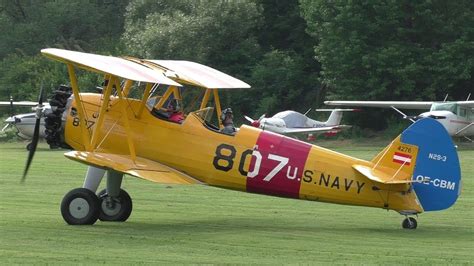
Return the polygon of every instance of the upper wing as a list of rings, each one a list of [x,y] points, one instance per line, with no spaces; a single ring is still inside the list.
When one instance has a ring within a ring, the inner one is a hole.
[[[183,81],[194,85],[206,88],[214,89],[218,88],[222,89],[243,88],[250,88],[250,85],[242,81],[215,69],[198,63],[188,61],[168,60],[145,60],[147,61],[160,66],[168,70],[166,74],[168,77],[176,79],[179,81]]]
[[[474,108],[474,101],[461,101],[456,103],[459,104],[457,105],[468,107]]]
[[[129,155],[124,155],[105,153],[73,151],[64,154],[67,158],[100,168],[109,168],[114,170],[120,172],[155,182],[169,184],[197,184],[201,182],[177,170],[154,161],[139,157],[138,156],[134,162]]]
[[[307,133],[322,133],[332,131],[339,131],[345,128],[349,128],[351,126],[343,125],[337,125],[339,126],[325,127],[320,127],[300,128],[288,128],[282,129],[282,134],[288,134]]]
[[[323,102],[327,105],[340,106],[348,106],[371,107],[375,107],[388,108],[393,107],[405,109],[429,109],[434,102],[411,101],[327,101]]]
[[[170,79],[164,75],[164,72],[160,72],[149,68],[143,65],[122,58],[85,53],[59,49],[50,48],[46,49],[42,49],[41,53],[46,56],[51,58],[68,64],[72,64],[80,68],[92,71],[106,74],[110,74],[131,80],[138,81],[171,85],[177,86],[181,86],[180,84]]]

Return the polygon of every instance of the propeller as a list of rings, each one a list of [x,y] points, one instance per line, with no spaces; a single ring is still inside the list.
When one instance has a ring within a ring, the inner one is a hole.
[[[34,132],[31,144],[31,148],[29,151],[28,157],[24,171],[21,181],[22,183],[25,181],[26,177],[27,174],[36,150],[39,139],[39,134],[40,124],[41,118],[43,114],[43,85],[41,85],[40,93],[36,110],[36,119],[35,123]]]
[[[430,117],[430,118],[438,120],[439,119],[446,119],[446,116],[432,115],[434,114],[424,115],[420,115],[408,116],[396,108],[392,106],[390,107],[399,113],[403,116],[403,119],[405,119],[409,120],[414,123],[418,120],[425,117]]]
[[[264,117],[265,119],[265,114],[264,114],[257,120],[255,120],[247,116],[244,116],[246,120],[248,120],[251,124],[251,126],[259,128],[260,126],[261,121]]]
[[[403,116],[403,119],[407,119],[411,121],[413,123],[415,123],[418,118],[417,116],[408,116],[404,113],[395,107],[394,106],[390,106],[391,108]]]

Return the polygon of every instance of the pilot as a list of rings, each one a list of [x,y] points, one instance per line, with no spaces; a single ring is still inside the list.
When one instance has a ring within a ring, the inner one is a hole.
[[[226,108],[226,109],[222,111],[221,117],[221,121],[224,127],[221,131],[223,133],[231,135],[235,134],[236,130],[233,123],[233,113],[231,109],[232,108]]]
[[[171,122],[181,123],[184,119],[184,115],[182,111],[179,109],[181,109],[179,103],[177,99],[171,99],[168,105],[167,112],[168,120],[173,121]]]

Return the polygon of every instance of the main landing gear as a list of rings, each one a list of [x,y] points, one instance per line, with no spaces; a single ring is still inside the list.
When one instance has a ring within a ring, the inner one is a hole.
[[[96,195],[95,193],[104,175],[105,170],[89,166],[83,188],[76,188],[67,193],[63,199],[61,205],[61,213],[65,221],[71,225],[90,225],[95,223],[99,219],[102,221],[110,221],[123,222],[128,219],[132,211],[132,201],[128,193],[124,190],[120,188],[123,176],[121,173],[111,170],[107,171],[107,187]]]
[[[110,197],[107,193],[105,188],[98,195],[99,202],[100,206],[100,212],[98,218],[102,221],[113,221],[122,222],[126,221],[129,217],[132,211],[132,201],[128,193],[124,190],[120,189],[120,194],[116,197]]]
[[[415,218],[411,217],[407,217],[403,220],[402,225],[402,227],[405,229],[416,229],[417,227],[417,222]]]

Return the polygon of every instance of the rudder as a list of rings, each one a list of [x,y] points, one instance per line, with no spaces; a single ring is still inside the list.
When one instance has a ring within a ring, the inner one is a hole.
[[[433,211],[446,209],[453,205],[456,201],[461,192],[461,178],[459,161],[456,149],[451,138],[446,130],[440,123],[433,119],[429,118],[424,118],[413,124],[401,134],[401,142],[407,144],[417,146],[418,150],[416,158],[416,163],[412,178],[413,182],[413,188],[424,211]]]

